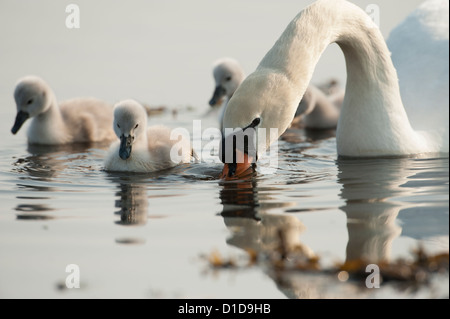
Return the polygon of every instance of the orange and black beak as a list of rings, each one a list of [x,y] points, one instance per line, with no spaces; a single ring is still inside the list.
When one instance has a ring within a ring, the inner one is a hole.
[[[243,152],[236,150],[236,155],[237,161],[233,163],[225,163],[222,172],[221,179],[230,180],[239,178],[244,177],[252,173],[253,171],[254,158]]]
[[[225,164],[221,175],[221,178],[226,180],[237,179],[244,177],[252,173],[257,161],[257,145],[256,126],[260,123],[260,119],[258,117],[246,128],[236,130],[227,136],[222,138],[220,150],[220,159]]]

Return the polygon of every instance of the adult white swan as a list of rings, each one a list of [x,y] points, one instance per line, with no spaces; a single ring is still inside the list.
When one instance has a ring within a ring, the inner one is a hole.
[[[275,44],[264,57],[255,71],[247,77],[229,101],[224,117],[224,128],[244,128],[252,127],[269,129],[278,128],[278,135],[257,136],[260,154],[285,131],[292,121],[297,107],[311,79],[316,65],[320,57],[329,44],[336,42],[344,52],[347,68],[346,93],[337,128],[337,151],[339,156],[362,157],[385,156],[402,156],[415,154],[448,151],[448,146],[440,130],[415,131],[411,126],[401,99],[397,75],[386,44],[378,28],[366,13],[355,5],[343,0],[318,0],[298,14],[290,23]],[[224,168],[224,175],[232,176],[236,169],[236,163],[232,163],[234,167]],[[423,105],[431,113],[434,105]]]
[[[416,129],[428,129],[430,122],[437,127],[445,127],[449,117],[449,0],[426,0],[391,32],[387,41],[387,45],[392,53],[391,57],[398,74],[402,100],[405,106],[411,125]],[[448,141],[448,129],[445,135]]]

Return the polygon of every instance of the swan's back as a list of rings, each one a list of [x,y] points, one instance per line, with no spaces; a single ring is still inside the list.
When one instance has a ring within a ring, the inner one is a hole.
[[[428,130],[441,127],[446,129],[446,137],[448,142],[449,92],[449,0],[427,0],[392,31],[387,42],[389,48],[392,53],[392,59],[398,73],[401,96],[412,126],[417,130]]]
[[[29,75],[20,79],[14,92],[14,97],[16,102],[17,114],[15,123],[11,133],[15,134],[20,129],[22,125],[27,119],[31,118],[31,122],[27,132],[28,142],[32,144],[54,145],[76,143],[107,142],[115,141],[115,135],[112,126],[113,119],[112,106],[103,101],[93,98],[78,98],[65,101],[59,104],[52,89],[44,80],[37,76]]]
[[[189,150],[182,153],[181,163],[186,163],[190,162],[192,150],[189,140],[184,138],[180,141],[176,140],[171,140],[171,129],[165,126],[161,125],[149,126],[147,130],[148,147],[148,151],[150,152],[152,160],[156,163],[160,163],[162,167],[163,166],[167,167],[171,167],[177,164],[172,161],[171,156],[171,151],[174,146],[178,143],[179,149]]]
[[[61,102],[59,106],[67,131],[72,137],[73,142],[107,142],[114,141],[116,138],[113,128],[113,117],[112,106],[105,102],[94,98],[78,98]]]

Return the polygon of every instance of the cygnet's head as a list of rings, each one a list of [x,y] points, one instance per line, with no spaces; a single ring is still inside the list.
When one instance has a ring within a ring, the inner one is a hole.
[[[221,102],[222,98],[226,97],[231,98],[231,97],[244,79],[244,73],[241,67],[237,61],[233,59],[229,58],[224,58],[216,62],[213,70],[213,74],[215,81],[216,86],[212,97],[209,102],[210,106],[215,106]]]
[[[14,125],[11,131],[14,135],[17,133],[27,119],[38,115],[45,112],[50,108],[52,96],[49,86],[40,78],[36,76],[27,76],[19,80],[14,92],[14,98],[16,103],[17,113]]]
[[[115,105],[114,110],[114,120],[113,127],[116,134],[120,140],[119,155],[121,159],[126,160],[131,156],[132,146],[140,137],[146,134],[147,122],[147,114],[143,106],[135,100],[123,100]]]

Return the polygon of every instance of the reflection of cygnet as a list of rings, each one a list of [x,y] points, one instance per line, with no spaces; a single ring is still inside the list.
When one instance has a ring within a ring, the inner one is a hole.
[[[120,190],[117,194],[120,198],[116,203],[116,207],[119,207],[120,209],[119,213],[121,217],[121,221],[119,223],[123,225],[142,225],[146,224],[147,220],[148,206],[148,201],[147,194],[145,186],[138,184],[120,184]]]
[[[147,114],[143,106],[133,100],[124,100],[116,105],[114,109],[114,130],[120,141],[111,146],[105,160],[105,169],[109,171],[152,172],[173,167],[181,163],[186,163],[190,162],[192,151],[189,140],[182,138],[178,140],[170,140],[171,130],[164,126],[152,126],[147,128]]]
[[[30,118],[33,118],[27,133],[28,141],[31,144],[58,145],[72,143],[101,142],[110,142],[115,140],[114,133],[112,126],[113,117],[112,112],[112,106],[102,101],[92,98],[79,98],[62,102],[58,105],[55,95],[47,83],[40,78],[35,76],[28,76],[21,79],[17,85],[14,93],[17,109],[17,113],[14,125],[11,131],[14,135],[19,131],[25,121]]]
[[[263,213],[259,215],[262,220],[258,221],[249,218],[229,217],[225,217],[224,221],[226,225],[232,232],[232,236],[227,241],[227,243],[245,250],[252,250],[258,253],[268,253],[272,252],[280,246],[280,231],[283,237],[283,246],[289,251],[301,247],[303,253],[310,258],[315,256],[312,250],[301,243],[299,238],[304,229],[303,225],[295,216],[285,215],[276,215]]]
[[[318,88],[310,84],[303,98],[298,107],[293,124],[294,125],[306,128],[319,129],[329,129],[336,128],[341,106],[343,101],[344,91],[338,88],[337,82],[333,80],[328,83],[322,85]],[[217,61],[213,69],[213,74],[216,86],[212,97],[209,102],[210,106],[214,107],[222,104],[219,115],[219,122],[222,130],[223,117],[226,109],[226,105],[244,79],[245,76],[242,68],[236,60],[229,58],[224,58]],[[224,98],[227,101],[223,102]]]

